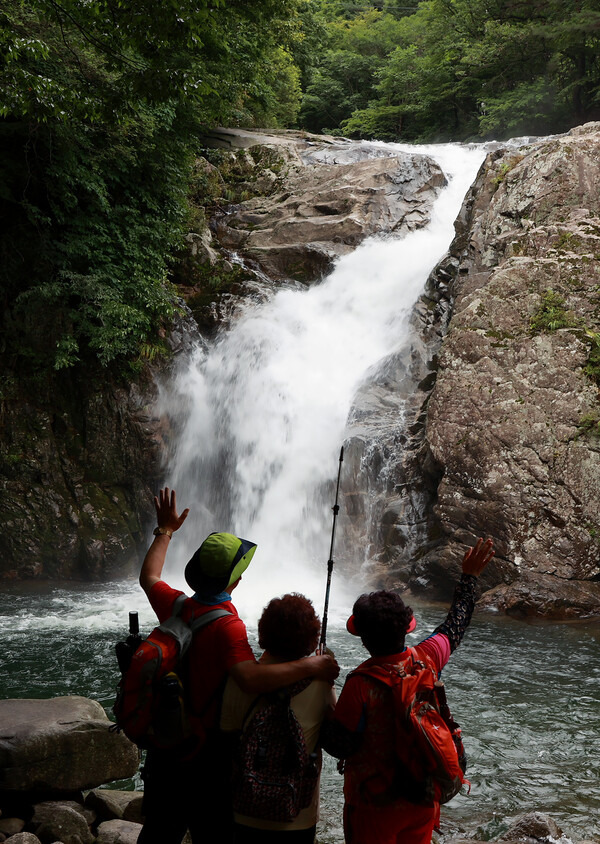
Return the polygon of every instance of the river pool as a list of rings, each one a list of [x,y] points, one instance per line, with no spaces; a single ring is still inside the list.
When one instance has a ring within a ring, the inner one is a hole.
[[[588,624],[531,624],[490,614],[478,614],[444,673],[450,704],[463,729],[470,765],[467,774],[472,784],[471,793],[459,796],[441,810],[445,835],[459,831],[484,840],[498,836],[515,816],[530,809],[549,813],[573,840],[600,837],[600,626]],[[118,675],[113,645],[126,631],[129,609],[139,610],[142,630],[148,632],[153,624],[153,615],[135,582],[80,586],[6,585],[0,599],[0,698],[26,697],[41,698],[69,694],[83,695],[99,701],[110,712]],[[318,841],[341,844],[341,781],[332,759],[326,758],[322,789],[322,817]],[[346,633],[337,617],[330,618],[329,639],[344,673],[365,657],[361,647]],[[413,644],[428,634],[445,616],[445,607],[412,603],[419,623]],[[141,783],[128,781],[117,786],[133,788]]]

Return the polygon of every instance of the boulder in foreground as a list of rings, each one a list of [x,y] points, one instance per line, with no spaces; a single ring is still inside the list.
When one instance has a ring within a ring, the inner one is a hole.
[[[0,700],[0,791],[37,791],[68,792],[93,788],[116,779],[127,778],[135,774],[139,765],[139,750],[125,736],[110,729],[112,725],[100,704],[84,697],[70,696],[42,700],[20,699]]]

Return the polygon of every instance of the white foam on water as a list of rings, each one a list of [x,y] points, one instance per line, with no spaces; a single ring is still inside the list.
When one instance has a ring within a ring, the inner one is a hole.
[[[101,633],[109,631],[126,636],[130,611],[137,611],[142,629],[149,631],[156,623],[156,617],[137,582],[126,583],[116,582],[79,590],[51,589],[46,594],[39,594],[32,600],[31,595],[17,598],[11,614],[0,614],[0,635],[11,635],[52,632],[79,633],[84,636],[91,633]]]

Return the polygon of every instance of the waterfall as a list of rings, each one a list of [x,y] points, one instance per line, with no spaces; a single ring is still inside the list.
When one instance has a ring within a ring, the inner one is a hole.
[[[257,553],[235,596],[235,604],[249,621],[255,620],[270,597],[296,590],[309,596],[321,612],[332,521],[333,489],[346,422],[357,387],[382,359],[409,342],[408,316],[429,274],[448,247],[461,202],[485,154],[483,148],[449,145],[419,147],[375,143],[363,144],[374,155],[409,152],[430,155],[442,168],[449,182],[435,202],[429,226],[403,236],[367,239],[351,254],[339,259],[331,275],[308,289],[281,289],[260,306],[249,301],[232,329],[219,335],[207,350],[199,346],[168,387],[162,387],[162,411],[172,417],[176,440],[164,482],[177,490],[179,506],[192,508],[188,521],[171,544],[166,577],[182,586],[182,568],[200,542],[212,530],[226,530],[258,543]],[[343,561],[336,558],[332,591],[331,622],[344,614],[362,586],[346,582]]]

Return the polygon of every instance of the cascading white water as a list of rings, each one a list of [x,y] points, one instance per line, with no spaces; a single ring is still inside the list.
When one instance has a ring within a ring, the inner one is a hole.
[[[258,552],[235,598],[243,616],[253,621],[270,596],[298,590],[312,598],[319,609],[323,596],[331,527],[331,502],[321,492],[335,478],[346,421],[358,385],[380,360],[409,341],[408,316],[429,274],[451,242],[454,218],[485,154],[482,147],[385,145],[385,152],[420,153],[434,157],[449,180],[434,206],[430,225],[403,237],[371,238],[339,261],[328,278],[306,290],[281,289],[267,304],[248,305],[232,330],[221,335],[206,354],[199,348],[171,386],[163,392],[163,409],[178,419],[180,434],[171,466],[167,467],[166,482],[177,490],[179,505],[191,507],[190,518],[171,547],[167,573],[176,583],[194,549],[211,530],[227,530],[258,543]],[[343,593],[341,576],[337,576],[332,594],[332,621],[337,607],[344,611],[354,598]],[[375,155],[382,153],[382,144],[368,144]]]

